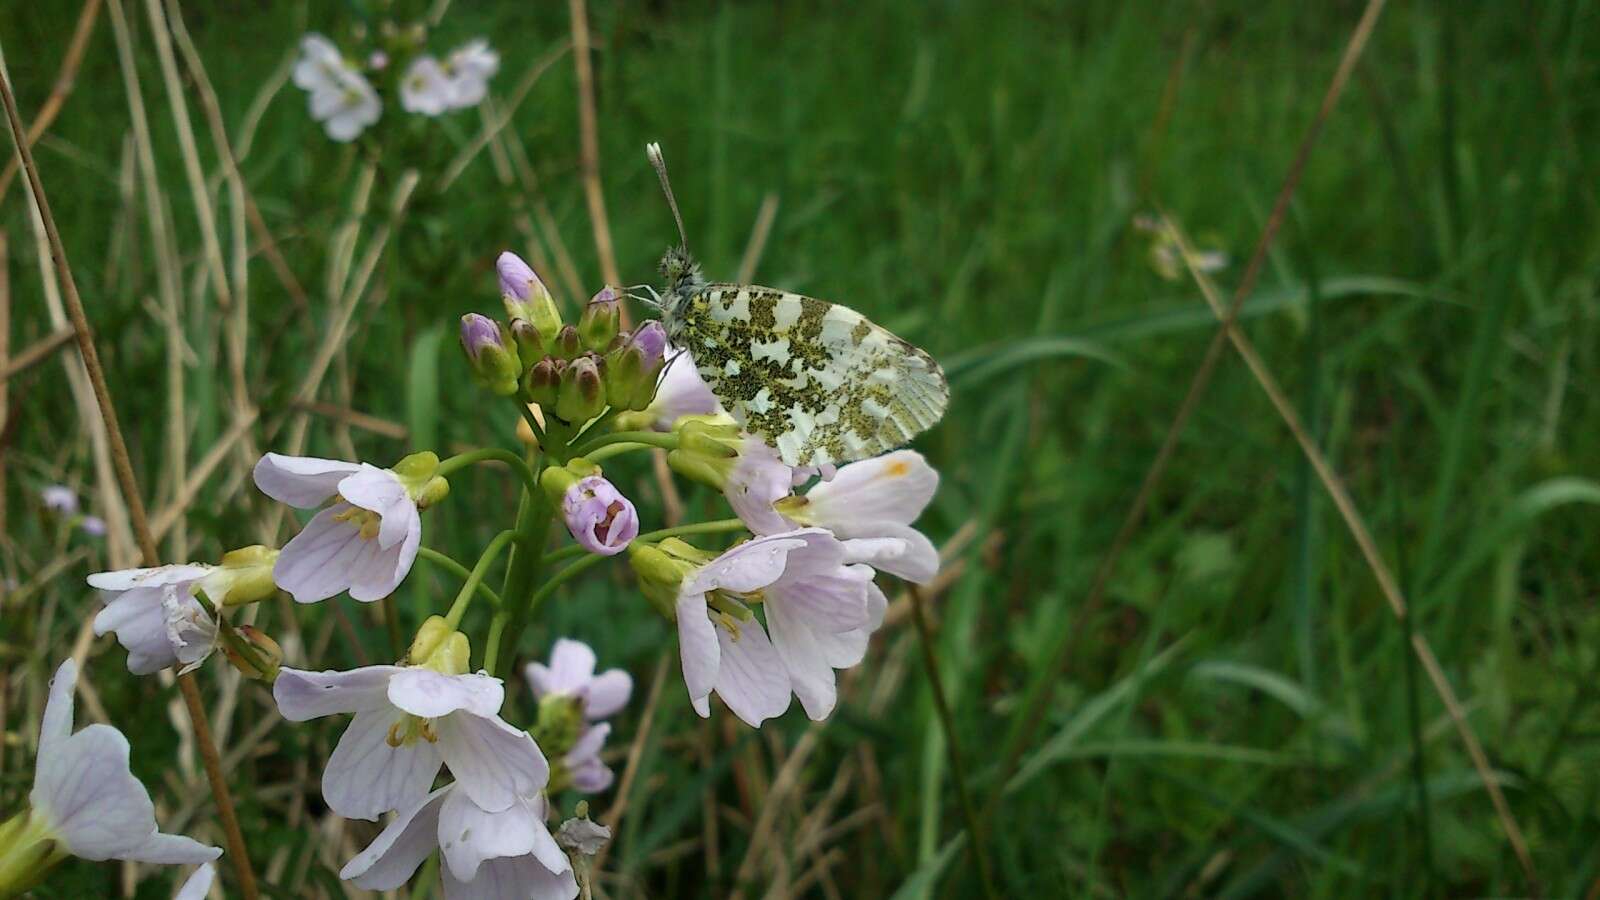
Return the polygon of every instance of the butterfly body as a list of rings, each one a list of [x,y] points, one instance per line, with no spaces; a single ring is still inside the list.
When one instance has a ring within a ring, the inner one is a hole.
[[[868,458],[900,446],[937,422],[948,406],[948,387],[941,369],[929,355],[847,307],[786,291],[754,285],[708,282],[687,252],[675,247],[661,261],[666,288],[662,295],[663,323],[673,344],[688,351],[700,375],[740,426],[765,440],[788,466],[816,466]]]

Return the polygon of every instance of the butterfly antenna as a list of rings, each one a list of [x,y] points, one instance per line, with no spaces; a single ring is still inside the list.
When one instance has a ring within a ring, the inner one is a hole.
[[[683,221],[670,184],[665,164],[659,144],[652,142],[647,145],[647,155],[658,176],[662,188],[674,218],[680,238],[681,246],[687,251],[687,239]]]

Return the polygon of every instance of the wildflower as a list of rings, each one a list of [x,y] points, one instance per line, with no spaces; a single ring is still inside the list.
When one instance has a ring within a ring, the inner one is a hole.
[[[559,639],[554,647],[549,667],[533,661],[524,669],[533,693],[539,701],[539,716],[534,732],[541,747],[561,755],[561,763],[552,774],[552,791],[569,785],[587,793],[603,792],[613,781],[613,772],[602,761],[600,753],[611,726],[598,721],[619,712],[631,695],[632,681],[627,672],[616,668],[595,676],[596,659],[593,650],[579,640]]]
[[[254,476],[257,486],[270,497],[299,508],[314,508],[331,499],[335,502],[317,514],[283,549],[273,570],[274,580],[300,603],[318,602],[346,590],[358,601],[371,602],[391,594],[409,572],[422,536],[419,510],[441,499],[449,489],[444,479],[435,475],[438,463],[436,455],[425,451],[406,457],[389,470],[366,464],[268,453],[255,465]]]
[[[641,412],[647,409],[655,397],[657,384],[665,365],[665,331],[658,320],[649,320],[621,338],[606,354],[605,378],[608,404],[619,412],[624,410]],[[638,417],[647,422],[652,418],[646,415]]]
[[[101,517],[90,515],[82,518],[79,524],[80,529],[86,534],[92,537],[104,537],[108,530],[106,522]]]
[[[453,108],[452,104],[455,87],[442,65],[432,56],[423,55],[416,58],[409,67],[401,80],[399,89],[402,107],[409,112],[430,116],[437,116]]]
[[[486,97],[488,80],[499,70],[499,55],[482,39],[475,39],[451,52],[442,66],[450,80],[451,91],[450,102],[453,109],[470,108],[480,103]]]
[[[524,671],[534,696],[541,700],[551,696],[571,698],[578,703],[584,719],[591,722],[609,718],[625,706],[631,694],[632,678],[624,669],[610,669],[596,676],[595,671],[597,660],[594,652],[586,643],[562,637],[555,643],[548,666],[538,662],[529,662]]]
[[[528,322],[538,331],[546,345],[551,345],[562,326],[561,318],[550,292],[534,271],[521,257],[508,251],[500,254],[496,264],[503,302],[510,320],[520,319]]]
[[[460,339],[470,367],[476,379],[496,394],[508,396],[517,392],[522,369],[516,343],[497,321],[472,312],[461,318]]]
[[[98,636],[112,631],[129,654],[127,664],[133,674],[148,674],[182,662],[184,673],[198,666],[217,648],[218,626],[206,608],[194,596],[201,592],[213,606],[239,605],[264,599],[275,589],[270,576],[277,551],[257,545],[225,553],[220,565],[193,563],[96,573],[88,576],[88,584],[102,591],[104,606],[92,623]]]
[[[292,72],[295,84],[309,93],[309,106],[312,119],[322,122],[327,135],[335,141],[346,142],[354,139],[363,130],[377,121],[381,113],[381,102],[374,88],[358,70],[345,61],[335,45],[323,36],[314,33],[305,35],[301,43],[301,55]]]
[[[498,813],[540,790],[548,780],[549,766],[532,737],[502,720],[498,714],[505,696],[502,681],[484,674],[465,674],[468,651],[466,637],[456,632],[423,648],[426,626],[412,650],[413,660],[426,653],[419,666],[374,665],[343,672],[282,669],[272,689],[281,715],[294,722],[340,713],[355,714],[330,758],[322,780],[323,794],[330,808],[343,817],[373,820],[386,811],[409,808],[427,796],[442,764],[448,765],[462,792],[484,811]]]
[[[30,808],[0,826],[0,895],[11,896],[28,888],[69,854],[90,860],[120,859],[162,864],[198,864],[214,861],[222,851],[186,837],[159,832],[149,793],[130,771],[130,747],[123,733],[108,725],[93,724],[73,734],[73,695],[78,675],[76,663],[70,658],[62,663],[52,680],[40,731],[34,784],[29,797]]]
[[[545,826],[546,801],[532,790],[502,809],[491,811],[480,807],[459,782],[436,790],[403,809],[365,849],[346,864],[339,876],[366,890],[393,890],[405,884],[437,846],[444,860],[440,868],[445,900],[488,897],[539,900],[572,900],[579,891],[570,861]]]
[[[585,347],[595,352],[604,352],[618,334],[620,319],[621,293],[607,285],[593,296],[582,312],[577,328]]]
[[[69,487],[62,485],[50,485],[40,490],[40,496],[45,508],[55,513],[69,516],[76,514],[79,508],[79,500],[77,494]]]
[[[591,474],[573,481],[563,492],[561,506],[563,518],[575,541],[591,552],[608,556],[622,552],[639,533],[639,519],[634,505],[601,475]],[[554,469],[547,472],[567,472]]]
[[[833,479],[818,484],[803,496],[788,497],[775,503],[775,511],[794,525],[823,527],[845,541],[850,561],[864,563],[915,583],[928,583],[938,573],[939,556],[931,541],[911,525],[929,504],[938,487],[939,475],[916,450],[900,450],[840,467]]]
[[[714,415],[722,412],[720,405],[710,388],[699,375],[688,352],[668,347],[664,351],[667,362],[658,379],[653,399],[645,409],[643,414],[650,427],[659,431],[671,431],[681,418],[688,415]]]

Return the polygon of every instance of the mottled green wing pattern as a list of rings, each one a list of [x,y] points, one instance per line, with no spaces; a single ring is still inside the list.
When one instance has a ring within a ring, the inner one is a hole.
[[[939,365],[927,354],[849,308],[771,288],[712,283],[691,298],[683,312],[682,342],[693,356],[698,372],[730,413],[745,429],[765,439],[789,466],[821,465],[868,458],[902,445],[940,420],[948,404],[948,386]]]

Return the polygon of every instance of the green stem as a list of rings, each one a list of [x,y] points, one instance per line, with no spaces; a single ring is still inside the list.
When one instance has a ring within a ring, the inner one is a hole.
[[[616,409],[608,406],[604,412],[593,420],[580,432],[574,436],[573,441],[578,441],[593,435],[597,435],[603,429],[609,426],[618,413]]]
[[[678,438],[677,434],[646,431],[625,431],[611,433],[599,436],[581,445],[570,455],[588,458],[589,454],[603,446],[620,443],[631,443],[644,444],[671,450],[678,446]]]
[[[562,584],[598,563],[612,557],[597,555],[590,555],[571,564],[550,576],[529,599],[528,608],[530,613],[536,610],[539,605]]]
[[[583,457],[592,462],[598,463],[611,457],[638,450],[651,449],[650,445],[639,443],[627,442],[629,443],[616,443],[605,446]]]
[[[525,599],[540,568],[550,525],[554,512],[542,490],[526,489],[520,501],[516,528],[519,546],[513,548],[501,593],[504,602],[491,625],[491,632],[497,639],[495,648],[485,654],[485,669],[492,675],[499,675],[500,666],[515,655],[515,648],[527,623],[530,610]],[[562,460],[566,442],[561,440],[561,445],[544,448],[554,460]],[[554,424],[548,433],[559,440],[563,436]]]
[[[483,579],[489,567],[507,543],[517,536],[516,532],[508,529],[500,532],[492,539],[483,552],[461,588],[446,617],[446,621],[450,629],[455,630]]]
[[[418,557],[426,560],[454,574],[464,581],[470,577],[470,572],[465,566],[452,558],[440,552],[427,547],[418,547]],[[482,594],[498,608],[502,605],[500,596],[490,588],[480,582],[477,586],[477,591]]]
[[[466,466],[481,462],[498,461],[507,464],[519,475],[530,490],[538,490],[538,483],[529,464],[517,454],[507,449],[494,447],[470,451],[452,456],[440,462],[436,475],[446,476]]]

